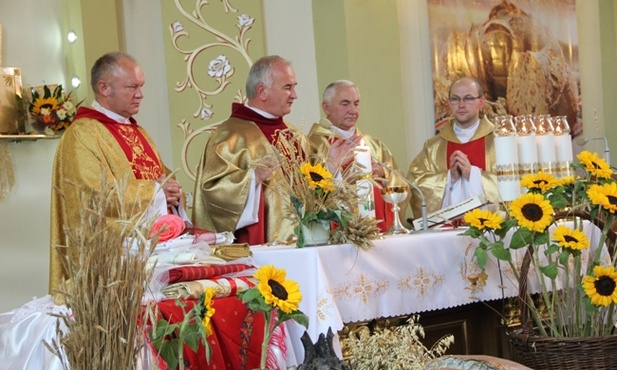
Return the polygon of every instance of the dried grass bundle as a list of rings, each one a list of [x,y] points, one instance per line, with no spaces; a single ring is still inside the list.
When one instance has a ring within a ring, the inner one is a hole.
[[[386,327],[371,334],[366,326],[358,332],[353,332],[346,338],[342,340],[342,346],[349,355],[349,363],[353,369],[422,370],[431,360],[443,356],[448,348],[454,341],[454,337],[450,335],[444,336],[429,349],[421,341],[424,337],[424,328],[418,323],[419,315],[413,315],[408,319],[407,324],[392,328]]]
[[[146,270],[146,263],[157,240],[147,241],[153,221],[144,221],[142,211],[128,208],[123,201],[126,190],[126,180],[109,184],[103,175],[100,190],[81,194],[81,221],[78,229],[66,230],[68,245],[55,247],[69,249],[68,258],[64,261],[69,281],[59,289],[59,294],[73,314],[60,316],[68,328],[68,334],[57,330],[57,339],[46,346],[62,359],[63,369],[132,369],[136,367],[137,356],[143,347],[144,329],[144,309],[141,305],[144,290],[151,278],[151,270]],[[116,210],[120,221],[110,222],[104,214],[110,209]],[[61,347],[67,358],[61,357]]]

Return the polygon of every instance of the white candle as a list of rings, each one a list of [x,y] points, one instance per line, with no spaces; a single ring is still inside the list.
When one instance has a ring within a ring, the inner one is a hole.
[[[557,177],[566,177],[570,175],[570,164],[572,163],[573,159],[572,142],[570,134],[564,134],[555,136],[556,165],[557,169],[556,174]]]
[[[536,141],[537,157],[538,169],[545,173],[549,173],[554,174],[555,160],[555,144],[554,135],[550,133],[540,135],[536,135]]]
[[[375,205],[373,189],[373,185],[370,179],[361,179],[356,182],[357,191],[359,199],[358,208],[360,216],[365,217],[370,217],[375,218]]]
[[[362,166],[362,171],[367,174],[372,173],[371,156],[370,148],[367,146],[361,144],[361,145],[356,146],[354,150],[355,158],[356,163]]]
[[[535,135],[526,135],[524,136],[517,136],[517,144],[519,163],[519,171],[521,178],[527,175],[533,174],[536,172],[537,164],[537,149],[536,144]]]
[[[503,201],[510,201],[516,199],[520,196],[520,178],[518,172],[518,161],[517,136],[496,136],[495,139],[496,166],[496,170],[498,182],[498,187],[500,196]]]

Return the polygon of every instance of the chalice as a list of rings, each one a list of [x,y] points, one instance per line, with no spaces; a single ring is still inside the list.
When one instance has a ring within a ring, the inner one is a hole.
[[[394,218],[393,224],[390,228],[385,234],[392,235],[406,234],[410,233],[410,230],[404,227],[401,222],[399,212],[401,208],[397,205],[402,202],[407,198],[408,194],[408,190],[407,185],[398,185],[396,186],[390,185],[382,188],[382,197],[386,203],[392,204],[392,210]]]

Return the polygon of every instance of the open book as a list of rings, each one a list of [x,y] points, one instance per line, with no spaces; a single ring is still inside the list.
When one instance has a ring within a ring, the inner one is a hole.
[[[455,205],[450,206],[427,215],[428,228],[430,228],[451,222],[459,218],[467,212],[485,205],[489,203],[483,195],[477,195],[462,202]],[[423,222],[422,218],[416,218],[413,222],[414,231],[423,229]]]

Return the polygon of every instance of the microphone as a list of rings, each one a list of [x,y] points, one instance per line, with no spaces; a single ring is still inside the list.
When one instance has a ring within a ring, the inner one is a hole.
[[[423,231],[428,231],[428,216],[426,200],[424,196],[420,187],[413,182],[407,179],[398,169],[394,169],[374,156],[373,153],[370,153],[372,159],[384,168],[391,172],[401,179],[411,187],[417,191],[421,198],[422,228]],[[322,118],[318,124],[322,127],[332,132],[336,136],[356,145],[356,143],[349,139],[344,137],[338,132],[334,129],[332,123],[328,119]]]
[[[608,165],[611,166],[610,159],[610,149],[608,145],[608,141],[606,137],[594,137],[590,138],[578,138],[576,139],[576,143],[580,146],[585,146],[588,142],[593,141],[601,141],[603,140],[605,145],[604,152],[604,158]]]

